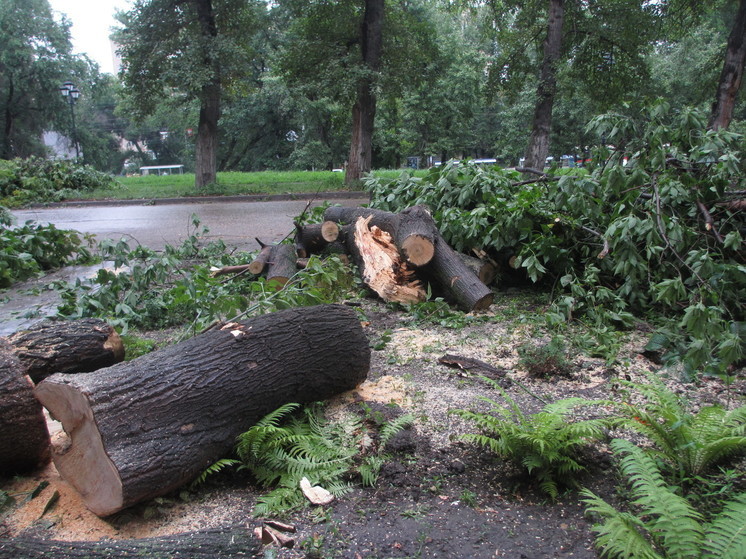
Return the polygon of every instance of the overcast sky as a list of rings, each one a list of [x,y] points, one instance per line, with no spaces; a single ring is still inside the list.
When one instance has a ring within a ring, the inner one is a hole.
[[[66,14],[72,23],[71,33],[75,53],[84,53],[98,63],[102,72],[114,73],[113,61],[110,43],[108,37],[115,22],[113,15],[117,9],[128,9],[132,0],[49,0],[52,10],[58,12]]]

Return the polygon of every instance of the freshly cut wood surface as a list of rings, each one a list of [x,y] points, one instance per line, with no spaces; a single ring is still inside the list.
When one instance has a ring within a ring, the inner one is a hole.
[[[88,507],[99,516],[107,516],[140,501],[164,494],[193,479],[211,463],[231,452],[237,437],[267,413],[286,403],[319,401],[355,387],[367,377],[371,353],[356,312],[342,305],[325,305],[282,311],[223,327],[145,356],[92,373],[51,376],[36,387],[36,396],[62,425],[69,438],[55,446],[53,458],[60,475],[77,489]]]

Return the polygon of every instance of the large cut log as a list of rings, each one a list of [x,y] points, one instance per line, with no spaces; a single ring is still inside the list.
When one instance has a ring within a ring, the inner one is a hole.
[[[365,379],[369,368],[370,350],[355,311],[340,305],[326,305],[288,310],[225,326],[181,343],[93,373],[51,376],[36,386],[36,396],[60,423],[70,439],[54,446],[53,459],[60,474],[79,491],[87,507],[100,516],[112,514],[139,501],[167,493],[197,476],[204,468],[232,451],[235,438],[267,413],[288,402],[314,402],[353,388]]]
[[[25,375],[25,371],[12,346],[7,340],[0,338],[0,475],[10,475],[22,473],[35,469],[49,460],[49,436],[42,408],[33,393],[33,384],[29,377]]]
[[[370,208],[331,206],[325,211],[324,219],[334,221],[341,224],[355,224],[359,218],[370,218],[370,228],[374,226],[389,234],[405,260],[415,266],[421,266],[427,264],[433,256],[437,229],[427,209],[422,206],[414,206],[396,214]]]
[[[289,244],[279,244],[271,246],[271,251],[266,272],[266,278],[268,283],[273,282],[279,290],[281,289],[297,271],[296,263],[298,258],[295,247]]]
[[[357,266],[361,277],[366,285],[380,296],[384,301],[411,304],[426,300],[426,294],[421,284],[405,261],[401,260],[399,253],[389,234],[375,226],[369,227],[372,216],[365,217],[359,217],[354,226],[354,231],[346,236],[348,250]]]
[[[338,239],[340,233],[338,223],[331,221],[325,221],[319,224],[296,225],[295,245],[299,258],[306,258],[313,254],[318,254],[322,252],[326,246]]]
[[[447,297],[452,300],[463,310],[467,312],[485,310],[492,304],[494,296],[492,292],[477,276],[474,272],[444,240],[439,236],[437,240],[435,254],[431,262],[420,270],[424,277]]]
[[[251,531],[243,527],[221,529],[213,529],[152,538],[116,540],[88,541],[61,541],[22,537],[0,540],[0,559],[109,559],[130,558],[153,559],[157,558],[208,559],[228,559],[258,557],[263,556],[260,544]]]
[[[67,373],[88,372],[120,362],[124,359],[124,347],[118,333],[109,325],[101,319],[83,319],[74,321],[46,321],[10,335],[7,339],[13,347],[26,372],[35,383],[56,372]]]

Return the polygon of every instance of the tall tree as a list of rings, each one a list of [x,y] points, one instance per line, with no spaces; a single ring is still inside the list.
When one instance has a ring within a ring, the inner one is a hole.
[[[247,72],[251,54],[251,36],[260,13],[255,3],[244,0],[136,0],[132,9],[119,15],[123,28],[115,34],[120,45],[123,62],[123,78],[137,115],[143,117],[154,112],[157,105],[165,98],[177,104],[198,103],[199,111],[196,139],[195,168],[195,185],[198,189],[216,181],[219,122],[222,92]]]
[[[515,0],[491,0],[492,24],[500,51],[491,70],[491,80],[496,89],[515,94],[523,90],[526,80],[538,75],[537,94],[531,129],[531,140],[526,152],[526,163],[541,168],[548,151],[558,76],[573,81],[575,89],[581,89],[596,103],[598,111],[607,109],[629,92],[638,89],[647,73],[645,54],[652,46],[658,28],[656,4],[642,0],[530,0],[523,2]]]
[[[68,23],[55,21],[47,0],[1,0],[0,5],[0,158],[24,157],[44,154],[44,148],[41,142],[42,131],[53,128],[64,128],[68,116],[59,93],[59,86],[76,72],[75,58],[71,54],[71,48]]]
[[[722,71],[718,82],[715,101],[712,106],[710,121],[710,127],[714,129],[727,128],[732,118],[737,94],[741,86],[746,60],[746,0],[740,0],[739,5],[728,40]]]
[[[346,182],[351,184],[359,180],[363,174],[372,168],[372,140],[378,97],[401,89],[403,82],[415,83],[420,79],[422,63],[432,52],[437,51],[433,30],[421,2],[387,2],[383,0],[341,0],[319,1],[283,0],[278,4],[289,14],[289,35],[279,64],[291,88],[305,92],[311,98],[327,97],[350,107],[352,118],[352,130]]]

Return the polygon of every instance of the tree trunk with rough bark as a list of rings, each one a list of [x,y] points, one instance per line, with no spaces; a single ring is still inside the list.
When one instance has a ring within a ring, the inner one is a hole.
[[[327,305],[282,311],[242,322],[229,324],[186,341],[95,373],[50,376],[36,387],[35,395],[61,424],[69,440],[56,441],[52,457],[61,476],[78,490],[88,508],[100,516],[107,516],[143,500],[162,495],[197,477],[206,467],[232,452],[236,438],[269,412],[288,402],[304,403],[322,400],[355,387],[367,377],[371,352],[355,311],[340,305]]]
[[[124,359],[124,348],[121,339],[115,330],[102,319],[83,319],[74,321],[45,321],[29,328],[7,336],[7,341],[13,345],[15,352],[32,381],[36,384],[53,373],[69,373],[88,372],[115,364]]]
[[[32,380],[26,375],[24,367],[16,355],[15,349],[6,339],[0,338],[0,475],[13,475],[28,472],[48,462],[50,455],[50,443],[46,422],[41,405],[34,396]]]
[[[560,57],[564,16],[564,0],[550,0],[549,5],[547,34],[543,47],[543,58],[537,90],[537,99],[533,118],[531,135],[525,155],[524,167],[542,170],[549,152],[549,139],[551,130],[553,105],[556,92],[556,78],[557,64]]]
[[[146,559],[164,558],[207,559],[229,559],[259,557],[263,556],[260,544],[251,531],[244,527],[213,529],[152,538],[117,540],[87,541],[61,541],[24,537],[19,537],[0,540],[0,559],[108,559],[121,558]]]
[[[710,127],[715,130],[727,128],[731,121],[737,95],[741,86],[746,60],[746,0],[741,0],[739,6],[727,44],[724,63],[718,83],[716,98],[711,110]]]
[[[323,223],[317,224],[308,224],[303,226],[296,224],[295,244],[299,258],[306,258],[312,254],[320,254],[331,243],[337,240],[340,235],[339,227],[337,223],[332,221],[324,221]]]
[[[351,144],[345,178],[345,183],[350,186],[359,182],[363,174],[371,170],[372,162],[372,141],[377,101],[375,90],[377,79],[377,74],[380,69],[383,45],[382,36],[385,4],[384,0],[366,0],[361,32],[361,51],[365,74],[359,81],[357,89],[357,98],[352,110],[352,131]]]
[[[289,244],[280,244],[272,246],[267,266],[266,275],[267,283],[274,282],[278,290],[285,286],[290,279],[297,272],[297,268],[296,264],[298,257],[295,247]]]
[[[218,123],[220,116],[221,90],[220,63],[208,50],[205,54],[204,65],[211,74],[200,93],[200,107],[198,127],[195,151],[195,186],[197,190],[216,182],[217,164],[218,130]],[[218,35],[214,12],[211,0],[195,0],[199,27],[203,39],[209,45],[213,45],[216,41]]]

